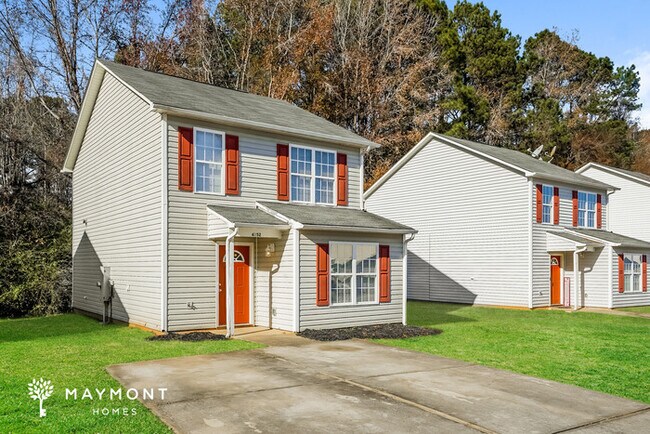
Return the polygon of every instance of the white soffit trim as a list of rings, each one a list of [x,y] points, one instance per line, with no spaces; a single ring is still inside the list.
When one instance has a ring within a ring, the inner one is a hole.
[[[632,175],[628,173],[622,172],[616,168],[611,167],[602,165],[597,163],[590,162],[575,171],[576,173],[581,174],[590,168],[595,168],[626,179],[632,180],[647,186],[650,186],[650,182],[638,177]],[[619,190],[621,188],[616,188]]]
[[[101,84],[105,73],[105,69],[98,66],[96,62],[92,69],[90,78],[78,117],[77,121],[63,167],[61,172],[66,173],[72,173],[78,156],[81,144],[85,135],[85,132],[90,119]]]

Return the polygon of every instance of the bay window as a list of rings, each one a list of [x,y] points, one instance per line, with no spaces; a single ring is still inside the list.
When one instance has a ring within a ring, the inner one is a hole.
[[[295,146],[291,146],[290,159],[291,200],[298,202],[334,205],[335,201],[335,167],[336,153],[334,152]]]
[[[378,303],[378,269],[377,265],[378,259],[378,245],[365,243],[338,243],[330,243],[330,272],[331,280],[330,285],[332,305]]]

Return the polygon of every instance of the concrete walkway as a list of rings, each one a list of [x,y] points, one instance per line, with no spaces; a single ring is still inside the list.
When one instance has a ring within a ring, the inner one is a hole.
[[[358,340],[327,343],[309,341],[290,334],[270,330],[245,334],[244,339],[272,345],[262,349],[222,354],[187,357],[112,366],[107,370],[127,388],[168,387],[165,401],[145,401],[146,405],[179,433],[282,433],[303,432],[436,433],[479,432],[523,433],[579,432],[583,433],[644,432],[650,424],[650,406],[640,403],[571,386],[453,360],[374,344]]]

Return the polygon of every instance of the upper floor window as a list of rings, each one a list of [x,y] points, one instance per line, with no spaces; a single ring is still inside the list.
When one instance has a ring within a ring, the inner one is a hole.
[[[554,190],[552,186],[544,185],[542,188],[542,222],[548,224],[552,223],[553,211],[553,190]]]
[[[596,226],[596,211],[597,195],[594,193],[578,192],[578,226],[593,228],[597,227]]]
[[[336,154],[333,152],[295,146],[291,146],[291,161],[290,165],[291,171],[291,201],[311,203],[334,205],[335,201],[335,168]]]
[[[204,130],[196,128],[194,141],[195,147],[195,191],[206,193],[223,193],[222,173],[224,140],[224,134],[219,132]]]
[[[640,292],[642,289],[642,254],[624,254],[624,292]]]

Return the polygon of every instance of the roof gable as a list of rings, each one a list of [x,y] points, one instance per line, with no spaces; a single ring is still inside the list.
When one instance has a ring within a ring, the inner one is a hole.
[[[537,179],[543,179],[602,190],[612,190],[616,188],[609,185],[552,164],[547,162],[541,161],[523,153],[515,150],[488,145],[435,133],[429,133],[370,188],[364,194],[364,199],[368,198],[403,166],[414,157],[427,145],[433,140],[454,147],[483,158],[496,164],[501,164],[526,177],[533,177]]]
[[[576,173],[582,174],[590,169],[595,169],[604,171],[609,173],[626,179],[630,179],[637,182],[650,187],[650,175],[644,174],[644,173],[627,170],[609,166],[597,163],[589,163],[584,166],[576,170]]]
[[[109,73],[149,104],[154,111],[220,123],[225,125],[284,135],[299,138],[330,142],[361,148],[373,148],[379,145],[335,124],[285,101],[215,86],[181,78],[147,71],[105,60],[96,60],[91,76],[64,166],[63,172],[72,172],[95,102],[104,74]]]

